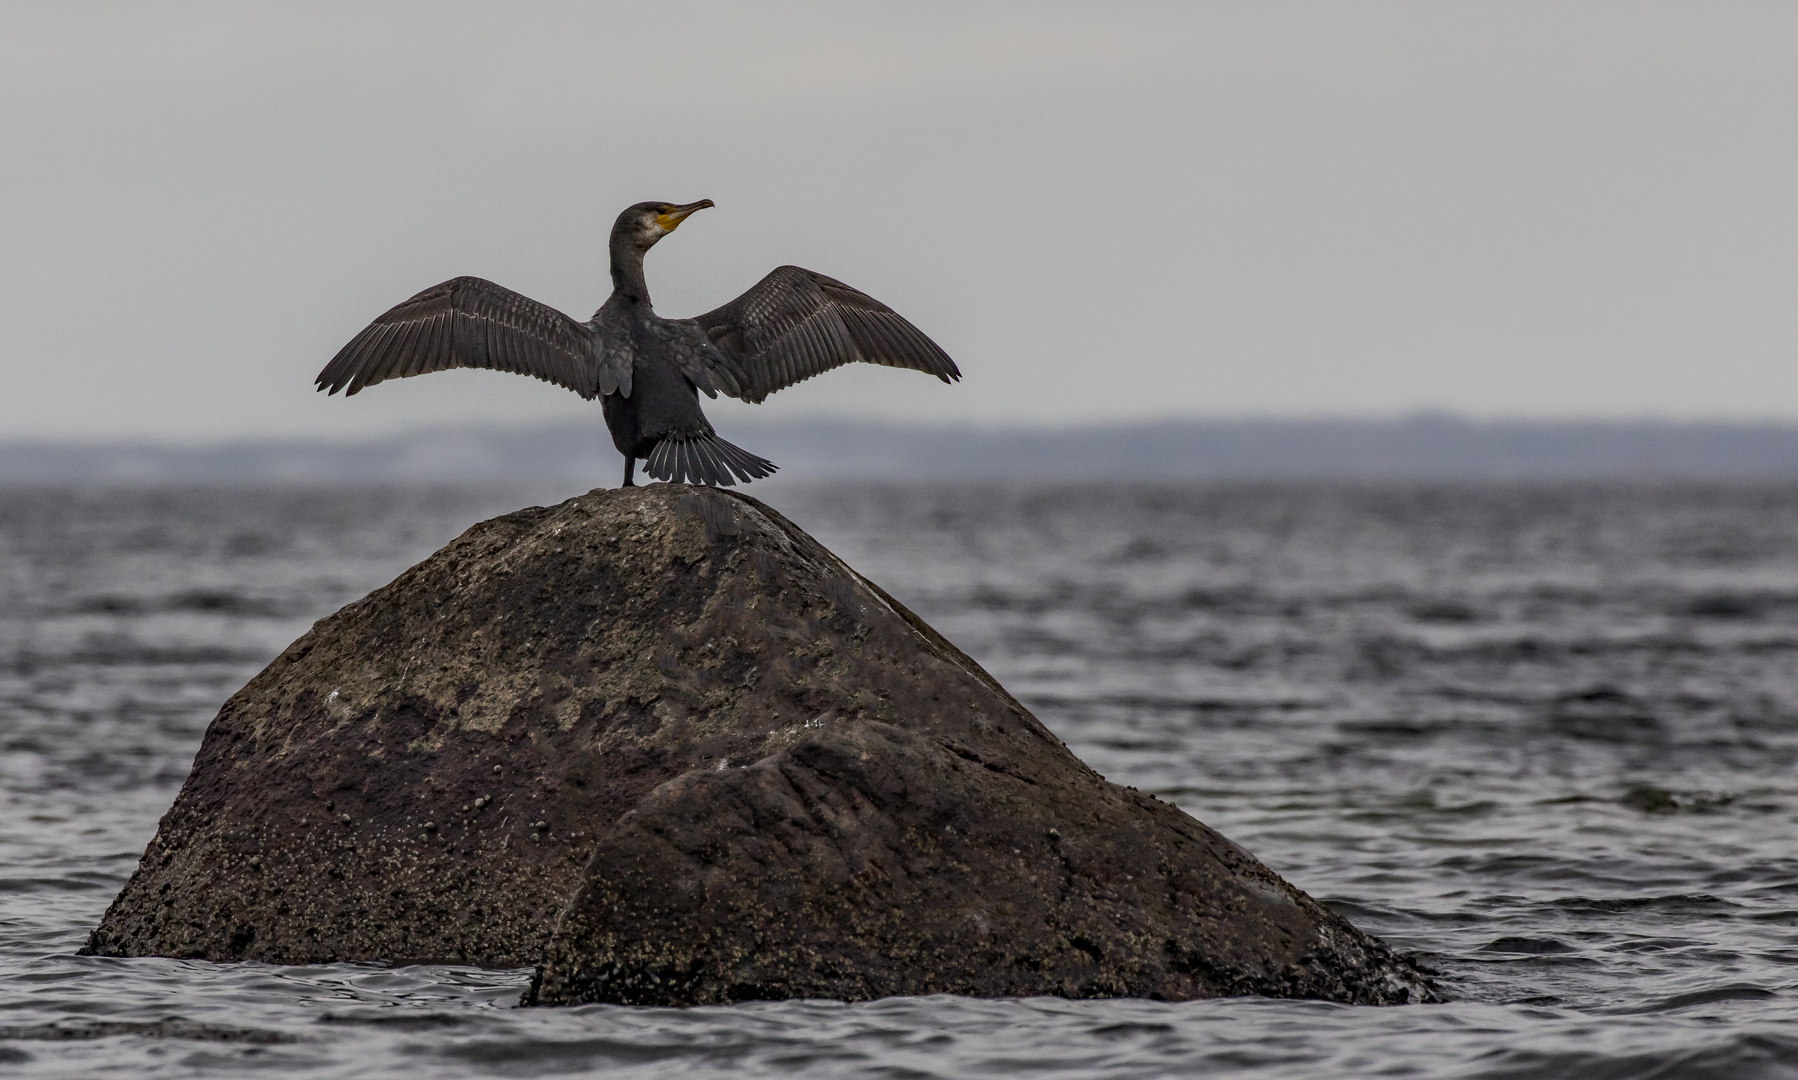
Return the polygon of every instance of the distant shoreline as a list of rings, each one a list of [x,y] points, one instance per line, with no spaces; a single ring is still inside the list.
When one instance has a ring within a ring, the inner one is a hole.
[[[1798,479],[1798,424],[1652,421],[1479,421],[1430,415],[1378,421],[1261,419],[1168,421],[1073,428],[941,426],[818,420],[728,422],[720,433],[783,466],[782,479],[860,480],[1495,479]],[[373,441],[241,440],[203,445],[179,445],[145,440],[93,443],[0,439],[0,484],[347,483],[426,483],[468,481],[576,480],[595,485],[616,483],[623,466],[598,420],[592,424],[561,422],[532,427],[429,428]]]

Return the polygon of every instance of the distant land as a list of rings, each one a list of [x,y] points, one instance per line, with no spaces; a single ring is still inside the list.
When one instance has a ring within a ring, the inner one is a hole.
[[[1391,420],[1185,420],[1072,428],[947,426],[816,420],[730,422],[720,434],[782,465],[781,480],[1326,479],[1510,479],[1657,478],[1798,480],[1798,424],[1649,421],[1475,421],[1446,416],[1420,415]],[[592,424],[555,423],[536,427],[435,428],[369,441],[251,440],[195,445],[126,441],[102,443],[0,440],[0,484],[359,483],[554,480],[611,486],[623,469],[596,412]]]

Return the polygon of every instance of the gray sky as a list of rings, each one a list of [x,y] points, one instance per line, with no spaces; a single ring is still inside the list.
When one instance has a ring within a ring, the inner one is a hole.
[[[898,308],[946,347],[968,375],[957,388],[889,369],[840,370],[754,406],[707,403],[725,432],[735,411],[1023,422],[1236,415],[1386,415],[1428,407],[1482,416],[1798,417],[1798,4],[1770,3],[1099,3],[411,4],[0,3],[0,436],[356,435],[460,419],[509,422],[599,415],[569,392],[509,375],[457,371],[381,385],[349,401],[313,394],[310,378],[369,319],[423,287],[461,273],[483,275],[585,318],[607,294],[603,237],[619,208],[638,199],[717,200],[650,255],[649,278],[661,314],[689,316],[730,299],[778,263],[794,262],[846,280]]]

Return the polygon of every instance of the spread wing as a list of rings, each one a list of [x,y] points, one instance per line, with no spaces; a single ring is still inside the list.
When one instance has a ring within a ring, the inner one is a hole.
[[[458,277],[425,290],[383,314],[346,344],[316,378],[318,388],[333,394],[345,389],[348,396],[381,381],[451,368],[482,368],[524,374],[560,385],[591,399],[599,390],[592,333],[585,325],[546,305],[478,277]]]
[[[953,360],[917,328],[882,303],[834,279],[794,266],[781,266],[733,302],[691,320],[703,328],[729,370],[718,379],[719,389],[750,402],[760,402],[772,393],[846,363],[859,361],[928,372],[949,383],[961,377]]]

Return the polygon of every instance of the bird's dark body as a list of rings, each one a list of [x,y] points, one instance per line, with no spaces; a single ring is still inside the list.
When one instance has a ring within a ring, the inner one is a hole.
[[[632,364],[632,392],[629,397],[616,393],[601,395],[602,412],[615,448],[626,458],[626,486],[632,484],[636,459],[647,459],[661,442],[670,438],[692,440],[714,435],[714,430],[700,408],[697,387],[673,364],[642,360],[641,338],[647,335],[643,326],[633,327],[639,337],[638,357]],[[728,472],[723,482],[730,482]]]
[[[547,306],[480,278],[457,278],[426,290],[390,310],[351,340],[317,377],[319,389],[352,393],[382,380],[456,367],[501,369],[554,382],[589,398],[598,397],[615,446],[626,459],[625,485],[632,484],[636,459],[647,459],[646,471],[661,479],[725,485],[767,476],[776,466],[719,438],[701,410],[698,395],[723,393],[751,402],[843,363],[863,361],[930,372],[947,383],[961,377],[956,365],[935,343],[883,304],[836,280],[796,267],[780,266],[737,300],[693,319],[663,319],[652,308],[642,266],[645,252],[690,214],[712,203],[691,204],[640,203],[623,211],[613,228],[609,244],[614,292],[592,319],[582,324]]]
[[[632,364],[632,392],[629,397],[617,393],[603,395],[601,401],[604,416],[617,450],[628,458],[646,458],[657,442],[668,436],[698,437],[714,433],[700,407],[697,388],[675,365],[642,358],[652,352],[645,340],[650,336],[641,316],[654,317],[647,304],[628,304],[626,308],[638,308],[627,315],[637,354]]]

